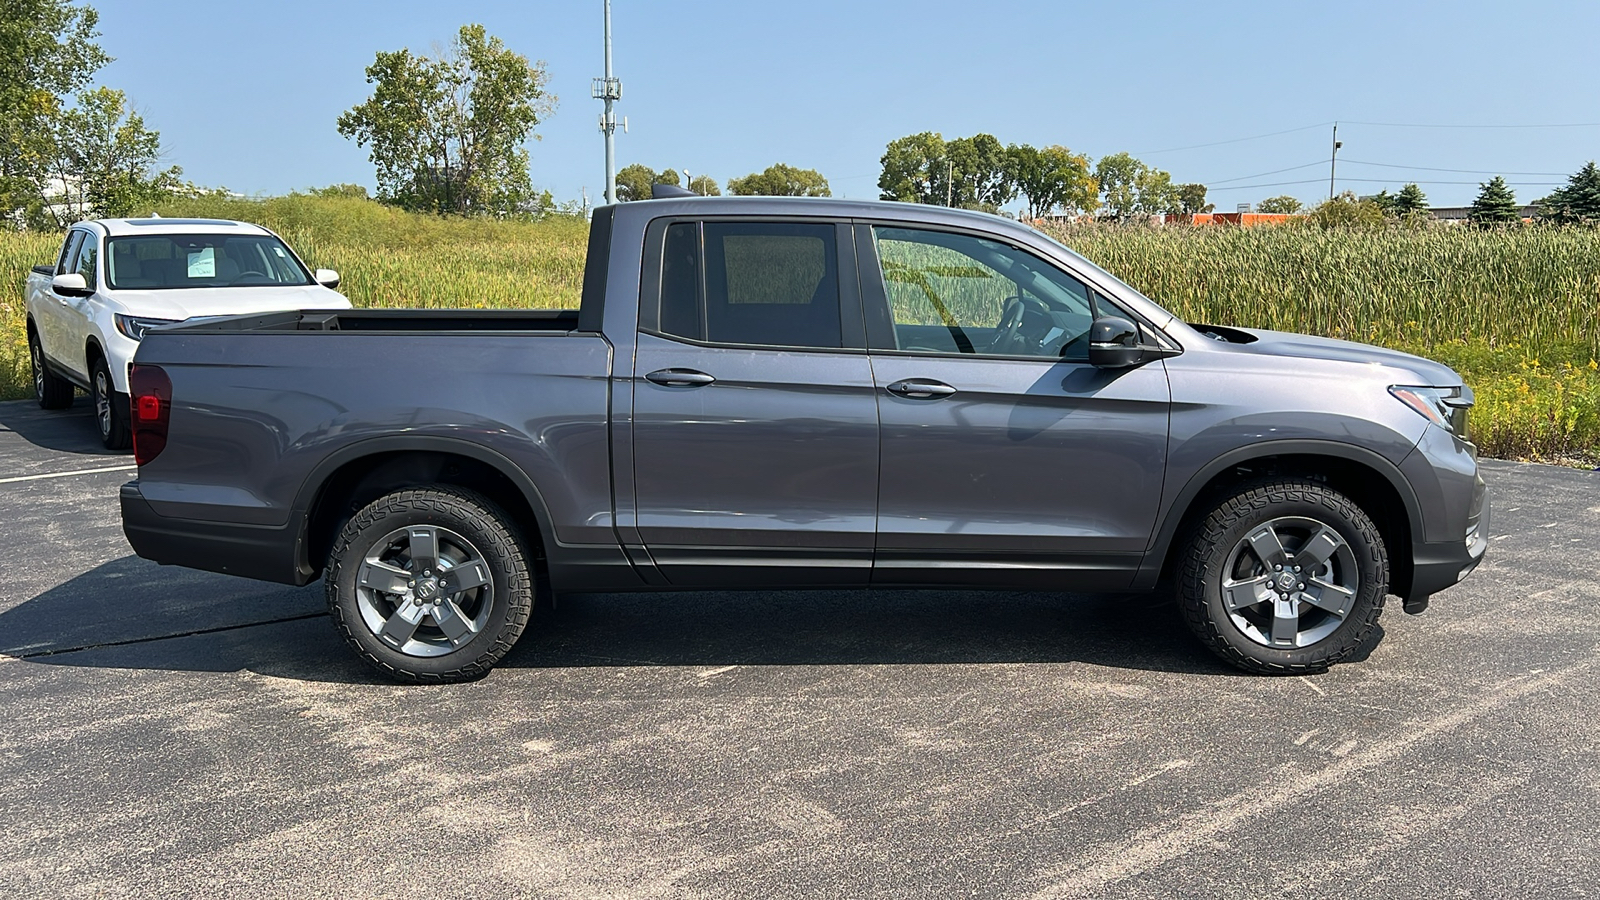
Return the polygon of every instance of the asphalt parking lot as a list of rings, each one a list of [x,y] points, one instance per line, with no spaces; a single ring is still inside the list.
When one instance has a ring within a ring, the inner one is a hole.
[[[333,634],[318,585],[295,589],[153,565],[133,557],[120,532],[115,491],[132,476],[130,458],[100,454],[82,397],[70,413],[47,413],[26,402],[0,403],[0,521],[9,550],[0,564],[0,895],[18,897],[946,897],[1580,897],[1600,895],[1600,473],[1501,462],[1486,463],[1495,510],[1490,560],[1418,618],[1386,610],[1384,640],[1364,659],[1313,678],[1253,678],[1223,667],[1186,634],[1168,599],[938,592],[574,596],[541,610],[516,651],[483,682],[453,687],[402,687],[376,681]]]

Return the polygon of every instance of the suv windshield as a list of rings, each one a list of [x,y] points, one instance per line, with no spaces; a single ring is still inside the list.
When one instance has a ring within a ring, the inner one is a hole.
[[[311,276],[279,239],[265,235],[164,234],[110,239],[107,272],[109,286],[114,289],[159,289],[275,285],[310,285]]]

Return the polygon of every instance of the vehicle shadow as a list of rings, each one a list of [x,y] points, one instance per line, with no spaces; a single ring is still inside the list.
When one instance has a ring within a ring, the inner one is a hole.
[[[70,408],[59,410],[43,410],[33,400],[0,402],[0,430],[9,430],[25,441],[40,448],[58,452],[105,456],[114,454],[106,449],[100,441],[89,400],[86,395],[78,394]]]
[[[1080,662],[1108,667],[1212,675],[1237,674],[1202,649],[1182,624],[1170,598],[1160,595],[1090,595],[961,591],[860,591],[639,593],[565,596],[536,610],[528,631],[499,668],[671,667],[978,664]],[[209,672],[251,671],[276,677],[339,683],[381,683],[343,644],[327,620],[321,584],[295,588],[161,566],[128,556],[99,567],[0,613],[0,651],[34,665]]]

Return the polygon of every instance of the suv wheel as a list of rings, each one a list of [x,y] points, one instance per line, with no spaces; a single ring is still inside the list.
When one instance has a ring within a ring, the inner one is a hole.
[[[33,382],[36,398],[42,409],[61,409],[71,406],[74,396],[74,387],[72,383],[50,372],[46,363],[40,342],[36,333],[30,330],[28,336]]]
[[[1178,602],[1190,627],[1210,649],[1231,664],[1253,673],[1302,674],[1321,671],[1353,654],[1369,636],[1382,610],[1389,574],[1386,546],[1370,517],[1346,496],[1314,482],[1276,479],[1247,486],[1216,506],[1193,533],[1181,562],[1177,582]]]
[[[108,450],[119,451],[128,449],[132,443],[130,423],[130,401],[127,395],[116,392],[110,369],[104,357],[94,359],[90,374],[92,399],[98,429],[103,444]]]
[[[482,676],[510,650],[526,627],[534,599],[534,580],[515,526],[499,508],[480,493],[452,486],[441,485],[392,493],[366,506],[347,523],[332,548],[325,578],[332,619],[352,648],[367,662],[392,679],[420,683],[462,682]]]

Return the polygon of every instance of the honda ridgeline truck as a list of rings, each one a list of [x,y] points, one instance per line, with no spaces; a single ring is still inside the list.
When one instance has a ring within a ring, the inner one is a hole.
[[[1240,328],[1187,324],[1068,248],[1021,224],[984,214],[908,204],[824,200],[679,197],[600,208],[593,215],[580,309],[564,311],[327,310],[198,320],[148,330],[133,362],[131,417],[139,477],[120,492],[125,533],[140,557],[298,586],[323,577],[334,623],[361,658],[394,678],[419,682],[473,679],[500,660],[527,627],[538,583],[558,592],[897,587],[1172,592],[1198,639],[1230,664],[1258,673],[1313,673],[1352,655],[1371,637],[1387,594],[1419,613],[1433,594],[1463,579],[1485,554],[1488,502],[1465,424],[1473,393],[1450,368],[1410,355],[1347,342]]]

